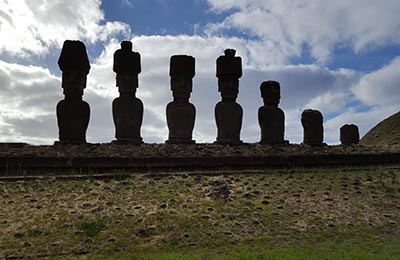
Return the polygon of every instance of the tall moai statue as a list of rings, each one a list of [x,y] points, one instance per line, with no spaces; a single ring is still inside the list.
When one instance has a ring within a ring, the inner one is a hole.
[[[304,144],[312,146],[322,146],[323,144],[323,116],[321,112],[317,110],[307,109],[305,110],[304,110],[301,116],[301,121],[303,128],[304,132],[303,141]]]
[[[236,101],[239,91],[239,79],[242,75],[242,64],[241,57],[235,56],[236,51],[232,49],[225,49],[225,56],[220,56],[216,61],[216,75],[218,79],[218,90],[221,94],[222,99],[215,107],[215,117],[217,128],[217,136],[215,144],[241,144],[240,133],[242,125],[243,109]]]
[[[285,117],[284,113],[278,106],[281,97],[280,94],[280,86],[279,82],[275,81],[266,81],[261,83],[260,89],[263,100],[264,105],[258,109],[258,119],[261,130],[261,144],[282,144],[287,143],[284,139]]]
[[[68,143],[77,144],[81,144],[86,143],[86,133],[89,122],[90,114],[90,108],[88,103],[82,100],[83,93],[86,86],[87,78],[90,69],[90,65],[87,54],[85,45],[79,41],[66,40],[63,45],[60,57],[59,56],[58,64],[62,73],[62,84],[64,99],[58,102],[56,109],[59,132],[59,140],[54,143],[66,144]]]
[[[357,125],[351,124],[344,124],[340,129],[340,138],[341,144],[346,146],[351,145],[355,145],[359,143],[359,130]]]
[[[112,106],[113,118],[116,131],[114,143],[121,144],[139,144],[143,143],[141,135],[141,127],[143,119],[143,104],[141,100],[136,97],[136,90],[138,87],[138,75],[141,71],[141,58],[139,52],[132,52],[132,43],[129,41],[123,41],[121,44],[121,48],[114,52],[114,59],[113,70],[116,74],[116,85],[119,90],[119,96],[113,100]]]
[[[169,138],[165,143],[174,144],[191,144],[196,142],[192,138],[192,134],[195,122],[195,115],[196,113],[195,106],[189,102],[189,100],[192,90],[192,79],[195,74],[195,57],[184,55],[175,55],[170,58],[170,81],[173,97],[173,101],[168,104],[166,108],[166,114],[169,131]]]

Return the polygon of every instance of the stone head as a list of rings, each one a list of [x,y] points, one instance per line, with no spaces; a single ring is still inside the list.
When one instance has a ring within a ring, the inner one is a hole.
[[[90,65],[86,51],[85,45],[81,41],[76,41],[66,40],[63,45],[61,53],[58,62],[61,71],[63,72],[62,77],[62,87],[64,90],[64,94],[79,95],[80,93],[83,94],[83,90],[86,86],[86,79],[90,69]]]
[[[305,127],[311,127],[315,125],[322,125],[323,121],[323,117],[321,112],[317,110],[307,109],[305,110],[304,110],[301,116],[301,122],[304,128]]]
[[[280,95],[280,86],[279,82],[270,80],[272,81],[265,81],[260,85],[261,95],[264,101],[265,106],[266,105],[270,105],[275,106],[277,107],[280,101],[281,96]]]
[[[129,41],[122,41],[121,44],[121,48],[114,52],[114,60],[113,69],[117,74],[116,78],[117,86],[121,92],[135,92],[138,87],[138,75],[141,71],[141,58],[139,53],[132,51],[132,43]]]
[[[195,58],[191,56],[183,55],[175,55],[170,57],[170,71],[169,73],[171,78],[170,82],[172,91],[175,98],[189,98],[192,91],[192,84],[193,86],[192,79],[195,74]]]

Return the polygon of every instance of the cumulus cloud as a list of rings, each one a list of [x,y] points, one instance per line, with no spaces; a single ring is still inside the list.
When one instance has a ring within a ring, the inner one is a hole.
[[[322,0],[310,1],[298,1],[284,0],[280,1],[268,0],[245,0],[241,1],[229,0],[208,0],[211,9],[215,12],[231,11],[231,13],[220,23],[209,24],[208,32],[212,34],[222,33],[226,30],[234,29],[252,36],[260,37],[264,42],[274,45],[277,51],[282,52],[288,56],[300,56],[304,45],[310,48],[312,56],[320,62],[328,61],[334,49],[343,46],[349,47],[358,52],[374,47],[400,43],[400,21],[397,16],[400,8],[400,2],[396,0],[386,0],[378,2],[371,0],[362,1],[348,0],[326,1]],[[378,15],[380,19],[375,19]]]
[[[400,55],[394,59],[387,65],[380,69],[367,74],[362,77],[358,83],[354,86],[353,91],[357,98],[365,104],[368,105],[383,105],[381,106],[399,104],[400,96]]]
[[[100,7],[102,1],[96,0],[72,0],[67,2],[60,0],[30,0],[28,1],[18,0],[0,2],[0,36],[2,40],[0,42],[0,51],[15,55],[29,56],[30,55],[43,55],[48,53],[50,47],[60,47],[65,39],[80,39],[92,44],[100,41],[104,41],[119,34],[130,35],[130,28],[126,23],[104,21],[104,14]]]
[[[62,95],[61,84],[59,79],[54,76],[46,69],[36,66],[27,66],[9,63],[0,61],[0,90],[2,94],[0,96],[0,120],[1,124],[0,133],[0,139],[4,141],[20,141],[38,143],[47,143],[54,141],[57,134],[55,112],[55,106]]]

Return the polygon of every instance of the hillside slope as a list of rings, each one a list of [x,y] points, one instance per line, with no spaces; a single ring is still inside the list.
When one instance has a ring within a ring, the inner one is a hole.
[[[365,145],[389,145],[400,144],[400,112],[397,113],[387,118],[379,123],[368,132],[364,135],[360,141],[360,144]]]

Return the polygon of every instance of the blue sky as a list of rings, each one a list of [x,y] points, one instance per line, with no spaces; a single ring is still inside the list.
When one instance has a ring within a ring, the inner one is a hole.
[[[112,56],[122,40],[132,40],[135,50],[141,52],[142,68],[137,96],[144,101],[145,110],[142,134],[145,142],[163,143],[168,135],[165,116],[165,106],[171,99],[168,70],[170,56],[176,54],[193,55],[196,59],[196,73],[191,101],[197,110],[194,138],[199,142],[213,142],[217,136],[213,108],[220,99],[215,74],[215,61],[225,48],[235,48],[244,61],[238,101],[244,109],[242,139],[248,143],[260,140],[260,131],[257,120],[257,108],[263,104],[258,89],[262,81],[274,79],[281,82],[282,99],[280,105],[286,116],[286,139],[293,143],[302,142],[301,112],[308,108],[318,109],[324,114],[325,141],[331,144],[339,143],[339,126],[348,123],[358,124],[362,135],[381,120],[400,110],[399,100],[400,64],[400,2],[396,0],[373,1],[345,0],[330,1],[318,0],[279,1],[265,0],[101,0],[0,0],[0,141],[22,141],[37,144],[51,144],[58,137],[54,106],[63,98],[57,61],[63,41],[67,39],[82,40],[86,45],[92,65],[84,98],[91,106],[91,119],[87,134],[89,142],[109,142],[115,137],[111,113],[111,102],[118,94],[112,69]]]

